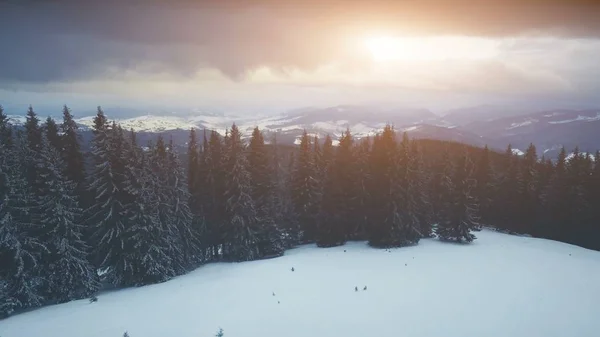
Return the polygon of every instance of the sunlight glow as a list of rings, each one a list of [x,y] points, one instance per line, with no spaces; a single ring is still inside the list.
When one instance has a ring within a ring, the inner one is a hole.
[[[497,42],[489,39],[457,36],[415,37],[403,37],[378,36],[365,38],[365,44],[371,55],[375,61],[392,61],[396,60],[407,61],[426,61],[456,59],[480,59],[491,58],[498,55]]]

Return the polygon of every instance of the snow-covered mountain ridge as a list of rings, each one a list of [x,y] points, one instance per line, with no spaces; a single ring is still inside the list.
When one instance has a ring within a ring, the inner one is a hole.
[[[407,131],[411,137],[458,141],[477,146],[487,145],[496,149],[503,149],[510,143],[516,149],[526,149],[530,142],[536,145],[539,153],[554,157],[562,145],[571,150],[578,145],[582,151],[593,152],[600,147],[600,109],[578,110],[549,110],[531,113],[518,113],[514,110],[507,110],[508,116],[504,115],[500,107],[485,106],[448,112],[442,116],[437,115],[426,109],[387,109],[365,106],[342,105],[328,108],[310,108],[300,109],[277,115],[236,116],[224,114],[205,113],[198,111],[181,112],[170,114],[154,115],[150,114],[136,117],[115,119],[123,128],[145,133],[177,133],[188,132],[191,128],[213,130],[223,134],[235,122],[246,138],[250,136],[253,128],[257,126],[268,135],[277,132],[282,142],[290,144],[297,142],[304,129],[311,135],[322,137],[328,134],[336,141],[346,129],[350,129],[354,137],[359,138],[371,136],[382,129],[386,123],[393,124],[398,131]],[[77,117],[76,121],[83,130],[87,130],[93,125],[93,116]],[[24,116],[10,115],[11,121],[20,126],[25,120]],[[105,112],[111,118],[110,109]]]

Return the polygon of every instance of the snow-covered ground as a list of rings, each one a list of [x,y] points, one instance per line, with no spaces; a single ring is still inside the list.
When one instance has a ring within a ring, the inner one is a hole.
[[[421,241],[418,246],[389,250],[372,249],[362,242],[329,249],[304,246],[288,251],[282,258],[235,264],[209,264],[189,274],[162,284],[99,294],[96,304],[83,300],[39,309],[0,321],[0,337],[121,337],[126,330],[131,337],[210,337],[222,326],[226,337],[299,337],[318,336],[363,337],[374,336],[473,337],[490,336],[533,337],[598,336],[600,329],[600,253],[557,242],[507,235],[485,230],[477,233],[478,239],[471,245],[448,244],[431,239]]]

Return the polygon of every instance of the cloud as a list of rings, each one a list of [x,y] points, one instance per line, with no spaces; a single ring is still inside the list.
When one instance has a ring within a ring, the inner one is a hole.
[[[348,38],[375,31],[391,34],[457,34],[500,37],[536,32],[572,37],[595,37],[600,35],[600,23],[595,14],[598,7],[592,2],[575,0],[567,1],[548,0],[508,1],[491,0],[355,1],[219,1],[132,1],[76,2],[67,0],[58,2],[26,1],[0,4],[0,85],[5,87],[10,83],[43,83],[119,78],[123,72],[132,71],[149,75],[162,74],[187,79],[194,78],[200,69],[215,68],[234,80],[242,79],[250,70],[265,67],[285,73],[291,69],[312,71],[327,63],[342,60],[348,65],[354,62]]]

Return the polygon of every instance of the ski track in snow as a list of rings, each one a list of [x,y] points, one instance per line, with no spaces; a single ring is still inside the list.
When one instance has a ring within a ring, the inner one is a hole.
[[[90,303],[87,299],[43,308],[13,316],[0,322],[0,337],[121,337],[126,330],[131,337],[210,337],[222,326],[226,337],[283,336],[297,337],[316,336],[364,337],[371,336],[471,337],[491,336],[532,337],[599,336],[598,304],[600,300],[600,252],[552,241],[514,236],[484,230],[475,233],[479,238],[470,245],[443,243],[433,239],[422,240],[417,246],[389,250],[369,248],[364,242],[355,242],[333,248],[319,248],[309,245],[287,251],[284,257],[254,262],[208,264],[190,273],[161,284],[101,293],[96,303]]]

